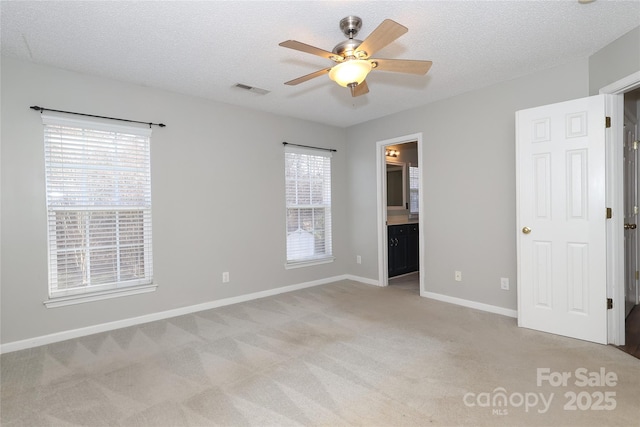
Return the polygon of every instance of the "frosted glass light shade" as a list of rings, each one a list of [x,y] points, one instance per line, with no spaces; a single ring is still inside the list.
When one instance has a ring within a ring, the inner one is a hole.
[[[363,82],[372,68],[372,66],[370,62],[366,60],[349,60],[336,65],[330,70],[329,75],[330,78],[341,86],[346,87],[350,84],[359,84]]]

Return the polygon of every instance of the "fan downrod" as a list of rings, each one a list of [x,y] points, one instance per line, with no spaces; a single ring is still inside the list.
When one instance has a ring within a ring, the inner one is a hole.
[[[362,41],[355,38],[362,26],[362,19],[356,16],[350,16],[343,18],[340,22],[340,29],[348,39],[339,43],[333,48],[332,52],[344,58],[351,57],[355,57],[354,53]]]
[[[339,25],[341,30],[347,38],[351,39],[355,37],[358,33],[362,26],[362,21],[360,17],[354,16],[347,16],[341,20]]]

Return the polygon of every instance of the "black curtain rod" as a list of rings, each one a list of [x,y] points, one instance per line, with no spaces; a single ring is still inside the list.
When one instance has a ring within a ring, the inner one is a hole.
[[[309,146],[305,145],[293,144],[286,142],[281,143],[286,146],[286,145],[290,145],[300,147],[309,148],[314,149],[327,151],[332,152],[337,152],[337,150],[335,149],[325,148]]]
[[[165,127],[166,125],[162,123],[155,123],[138,121],[118,118],[94,115],[67,111],[58,110],[40,107],[38,106],[32,106],[29,108],[41,112],[45,111],[49,111],[70,114],[98,118],[134,123],[147,124],[151,127],[153,125],[161,127]]]

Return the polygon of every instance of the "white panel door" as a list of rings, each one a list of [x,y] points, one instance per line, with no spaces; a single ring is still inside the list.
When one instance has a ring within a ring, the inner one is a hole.
[[[605,133],[605,103],[603,95],[591,97],[516,112],[517,192],[518,322],[519,326],[599,343],[607,344],[606,279]]]

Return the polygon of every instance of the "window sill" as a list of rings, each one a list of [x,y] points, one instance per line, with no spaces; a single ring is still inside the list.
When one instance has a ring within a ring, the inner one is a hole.
[[[72,295],[69,296],[53,297],[42,303],[48,308],[54,308],[108,299],[139,294],[153,292],[157,289],[157,284],[147,285],[115,289],[111,290]]]
[[[285,269],[293,269],[305,267],[309,266],[325,264],[334,262],[335,257],[327,257],[325,258],[321,258],[309,260],[295,262],[291,262],[285,263]]]

